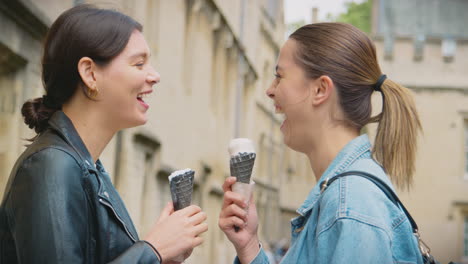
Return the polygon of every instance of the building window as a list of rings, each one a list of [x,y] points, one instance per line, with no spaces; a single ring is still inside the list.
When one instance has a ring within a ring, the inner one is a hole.
[[[390,34],[385,34],[384,37],[384,59],[387,60],[391,60],[393,59],[394,49],[394,36]]]
[[[164,208],[168,202],[172,200],[171,196],[169,183],[168,178],[170,174],[168,171],[164,170],[159,170],[156,176],[157,181],[157,188],[156,186],[157,194],[157,198],[154,202],[156,203],[156,207],[154,208],[158,213],[159,214]]]
[[[468,216],[465,216],[464,223],[464,257],[467,258],[468,256]]]
[[[158,193],[156,188],[157,184],[157,180],[154,176],[159,166],[159,151],[160,143],[150,135],[146,135],[139,133],[134,136],[133,145],[133,149],[128,159],[131,175],[126,173],[120,180],[120,186],[119,190],[127,206],[129,212],[137,229],[144,233],[148,233],[159,213],[160,212],[154,210],[157,205],[158,198]]]
[[[442,53],[444,61],[445,62],[452,62],[454,58],[456,52],[457,44],[455,39],[453,38],[444,38],[442,42]]]
[[[424,54],[424,48],[426,40],[426,39],[425,35],[420,34],[416,36],[416,37],[414,40],[414,60],[417,61],[422,61]]]
[[[465,179],[468,179],[468,119],[465,119],[464,124],[465,143],[464,150],[465,170],[464,168],[464,171]]]
[[[263,12],[267,19],[270,21],[272,26],[275,28],[278,15],[279,7],[279,0],[267,0],[266,4],[263,8]]]

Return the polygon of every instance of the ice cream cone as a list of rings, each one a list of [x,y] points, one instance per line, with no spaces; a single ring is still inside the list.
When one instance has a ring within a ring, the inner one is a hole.
[[[174,204],[174,210],[176,211],[184,208],[190,205],[192,201],[193,186],[194,180],[194,176],[195,172],[190,169],[184,169],[186,170],[181,170],[173,172],[169,177],[169,181],[172,199]]]
[[[231,176],[233,176],[237,178],[237,182],[239,182],[249,184],[251,180],[250,180],[256,156],[256,154],[254,153],[239,153],[238,155],[231,157],[230,162],[230,168]]]

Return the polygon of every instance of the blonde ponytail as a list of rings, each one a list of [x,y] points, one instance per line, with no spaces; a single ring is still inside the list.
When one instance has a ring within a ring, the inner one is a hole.
[[[411,186],[415,169],[415,163],[417,147],[417,137],[422,128],[410,90],[386,78],[381,87],[383,99],[383,108],[382,112],[379,116],[379,122],[373,150],[374,159],[382,165],[394,183],[400,188],[407,189]]]

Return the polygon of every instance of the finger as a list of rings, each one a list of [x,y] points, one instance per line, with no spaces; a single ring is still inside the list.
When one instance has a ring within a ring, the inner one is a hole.
[[[200,245],[204,242],[204,239],[201,237],[195,237],[193,241],[192,242],[192,248],[194,248]]]
[[[220,217],[228,217],[235,216],[240,218],[244,220],[245,221],[247,221],[247,211],[244,209],[234,204],[231,204],[231,205],[223,210],[222,211],[220,215]]]
[[[219,224],[220,229],[225,230],[230,230],[234,229],[234,226],[242,227],[245,226],[246,222],[242,220],[242,219],[235,216],[232,216],[232,217],[220,219]]]
[[[227,191],[224,195],[223,204],[222,208],[224,209],[225,208],[231,204],[233,203],[243,208],[245,208],[247,205],[244,200],[245,200],[243,195],[231,191]]]
[[[206,213],[202,211],[190,217],[189,221],[194,225],[197,225],[201,223],[207,219],[207,217]]]
[[[184,208],[176,212],[182,216],[186,216],[190,217],[200,212],[201,212],[201,208],[199,206],[195,205],[191,205],[189,206]]]
[[[208,225],[205,223],[201,223],[203,224],[200,224],[194,227],[193,231],[194,231],[195,236],[198,236],[203,233],[207,231],[208,229]]]
[[[162,211],[159,219],[162,220],[166,218],[174,212],[174,207],[172,202],[168,202],[164,208],[163,207],[163,211]]]
[[[224,192],[231,191],[231,187],[236,181],[237,180],[236,177],[232,177],[233,176],[226,178],[226,179],[222,186]]]

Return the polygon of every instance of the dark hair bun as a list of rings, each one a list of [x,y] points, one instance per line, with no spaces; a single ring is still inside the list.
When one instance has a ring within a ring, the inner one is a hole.
[[[48,125],[48,121],[54,112],[56,112],[56,109],[51,109],[46,107],[43,103],[43,98],[39,97],[31,100],[26,101],[21,108],[21,112],[24,118],[25,123],[29,128],[34,129],[37,134],[42,133],[46,129]]]

